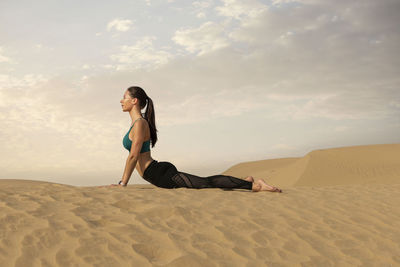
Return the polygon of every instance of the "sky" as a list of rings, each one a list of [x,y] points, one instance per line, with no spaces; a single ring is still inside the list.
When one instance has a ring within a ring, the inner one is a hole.
[[[400,0],[324,0],[281,0],[261,1],[217,0],[195,1],[182,0],[92,1],[21,1],[1,0],[0,8],[0,179],[22,179],[46,181],[79,186],[87,186],[117,183],[122,177],[128,152],[122,145],[122,140],[131,125],[130,114],[121,111],[120,101],[127,87],[141,86],[154,102],[158,141],[150,154],[155,160],[172,162],[178,170],[201,176],[216,175],[238,163],[276,158],[302,157],[312,150],[357,145],[400,143]],[[129,183],[146,184],[135,169]]]

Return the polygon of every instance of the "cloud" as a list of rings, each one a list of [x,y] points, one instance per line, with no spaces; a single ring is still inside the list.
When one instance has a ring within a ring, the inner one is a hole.
[[[200,56],[207,53],[212,52],[221,48],[227,47],[229,43],[228,39],[224,35],[224,29],[223,25],[208,21],[196,28],[188,28],[177,30],[172,38],[173,41],[177,44],[184,46],[185,49],[191,53],[196,53]]]
[[[119,48],[120,49],[119,53],[111,55],[110,58],[117,63],[116,69],[119,70],[129,69],[146,68],[154,69],[162,65],[167,63],[172,56],[169,52],[162,50],[154,48],[153,43],[157,38],[153,36],[146,36],[143,37],[133,45],[124,45]]]
[[[199,18],[205,18],[206,16],[204,12],[200,12],[196,14],[196,17]]]
[[[191,28],[177,31],[173,39],[176,43],[184,46],[187,51],[204,56],[186,63],[189,69],[179,76],[192,80],[198,88],[239,89],[246,90],[246,95],[257,95],[248,99],[254,110],[261,108],[263,103],[266,110],[273,109],[268,113],[270,118],[298,120],[321,118],[332,120],[363,120],[395,117],[399,115],[398,103],[400,103],[399,55],[396,51],[400,41],[395,10],[400,10],[399,5],[394,1],[377,2],[373,1],[358,1],[350,3],[331,1],[322,2],[314,1],[281,1],[271,8],[258,2],[223,1],[223,5],[215,8],[220,16],[229,17],[239,20],[239,25],[229,20],[222,29],[216,22],[208,22],[197,28]],[[210,37],[216,43],[221,42],[224,49],[212,49],[211,42],[202,41]],[[183,109],[188,110],[199,108],[195,103],[203,103],[197,99],[189,102]],[[206,85],[201,78],[212,77],[213,82]],[[192,73],[202,73],[201,77],[192,77]],[[207,51],[213,51],[212,56],[205,57]],[[209,108],[214,110],[216,105],[210,104]],[[226,109],[232,103],[226,102]],[[276,102],[277,95],[281,101]]]
[[[237,116],[247,112],[262,112],[265,117],[280,120],[296,120],[301,121],[317,118],[332,120],[364,120],[370,118],[390,118],[399,114],[400,95],[398,90],[400,82],[398,73],[399,63],[396,48],[399,43],[398,33],[391,25],[394,18],[378,23],[369,9],[359,7],[360,13],[354,12],[355,6],[335,5],[328,1],[322,4],[303,2],[301,8],[286,5],[284,10],[280,8],[261,8],[262,12],[232,13],[242,19],[233,29],[216,22],[207,22],[197,27],[178,30],[172,39],[197,57],[174,55],[165,48],[158,48],[155,44],[156,36],[145,36],[132,45],[121,46],[110,57],[114,64],[102,64],[107,73],[114,69],[120,74],[107,74],[111,82],[106,85],[115,89],[113,83],[118,82],[120,88],[127,88],[133,81],[151,89],[157,97],[160,121],[175,124],[193,124],[197,119],[206,120],[213,118]],[[81,96],[80,91],[66,89],[75,105],[72,110],[87,110],[85,103],[100,88],[106,87],[100,81],[104,81],[100,73],[86,78],[75,83],[89,92]],[[377,47],[363,42],[376,32],[382,32],[382,41]],[[64,86],[65,81],[53,80],[48,90],[49,100],[59,98],[51,93],[50,87],[73,88],[76,85]],[[384,14],[385,5],[369,1],[365,5],[372,5],[379,14]],[[227,35],[229,31],[245,37],[229,39]],[[83,99],[82,103],[72,99],[74,92]],[[240,4],[234,1],[226,1],[223,6]],[[101,103],[107,108],[109,97]],[[285,44],[281,43],[282,35],[287,39]],[[360,26],[355,22],[364,17]],[[235,45],[246,43],[248,48]],[[264,35],[271,37],[268,42]]]
[[[214,4],[214,1],[212,0],[208,0],[204,1],[195,1],[191,3],[192,9],[194,9],[190,11],[190,14],[192,14],[196,16],[197,18],[202,19],[206,18],[209,14],[209,12],[211,8]]]
[[[4,52],[4,48],[0,46],[0,63],[5,62],[11,62],[11,59],[3,54]]]
[[[131,28],[132,22],[131,20],[127,20],[119,19],[118,18],[111,21],[107,24],[107,31],[110,31],[114,29],[114,30],[122,32],[126,32],[127,31]]]
[[[395,10],[400,10],[400,4],[393,1],[382,1],[378,2],[370,1],[355,1],[348,3],[329,1],[320,2],[314,1],[291,1],[299,5],[291,5],[282,7],[270,8],[260,8],[258,12],[253,12],[253,15],[242,18],[240,26],[235,29],[230,35],[233,40],[249,44],[252,48],[266,46],[282,45],[282,39],[287,39],[285,44],[290,43],[293,49],[295,47],[305,48],[306,45],[309,49],[325,48],[334,51],[334,48],[339,48],[341,53],[346,42],[353,46],[357,49],[366,47],[367,48],[371,47],[371,44],[381,44],[385,39],[389,42],[387,34],[391,34],[398,33],[396,26],[398,20]],[[366,49],[362,49],[359,53],[364,53]],[[219,13],[223,15],[229,15],[224,13]]]
[[[196,1],[192,2],[192,6],[196,8],[203,9],[209,8],[213,3],[214,2],[209,0],[207,1]]]
[[[218,14],[222,16],[234,18],[239,20],[246,17],[256,17],[260,13],[268,9],[267,5],[265,5],[256,0],[241,1],[239,0],[222,0],[224,6],[219,6],[215,8]]]
[[[118,132],[120,128],[121,121],[115,120],[116,115],[106,111],[102,116],[98,116],[99,110],[109,110],[110,101],[98,96],[108,90],[114,100],[115,112],[118,113],[121,91],[109,90],[112,85],[99,89],[93,88],[89,77],[82,77],[79,85],[67,78],[55,77],[46,77],[36,74],[29,74],[21,78],[10,76],[6,77],[0,76],[0,121],[4,128],[0,133],[0,143],[2,143],[2,153],[0,163],[0,168],[16,171],[22,168],[34,171],[59,169],[57,166],[73,168],[79,167],[80,171],[93,170],[97,168],[93,162],[92,157],[102,160],[107,158],[111,162],[116,160],[109,156],[107,150],[112,150],[112,138],[119,138]],[[97,79],[102,85],[107,84],[106,80]],[[12,160],[7,160],[7,155],[14,155]],[[78,152],[81,156],[79,160],[75,157]],[[103,130],[100,125],[107,125]],[[23,161],[25,165],[18,164]],[[110,115],[115,118],[110,120]],[[110,133],[113,137],[107,137]],[[101,135],[93,134],[97,132]]]
[[[37,85],[45,82],[49,79],[45,75],[39,74],[25,74],[22,78],[18,78],[12,75],[0,74],[0,89],[4,91],[8,88],[10,89],[14,88],[27,87],[27,88],[36,86]]]

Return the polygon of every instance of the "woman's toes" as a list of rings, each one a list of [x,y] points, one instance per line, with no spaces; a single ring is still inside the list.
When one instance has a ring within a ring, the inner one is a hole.
[[[282,193],[282,190],[276,187],[275,186],[273,192],[277,192]]]

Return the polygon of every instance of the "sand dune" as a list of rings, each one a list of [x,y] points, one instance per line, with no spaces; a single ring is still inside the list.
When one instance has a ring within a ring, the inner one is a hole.
[[[226,191],[218,189],[163,189],[148,185],[137,185],[120,188],[79,187],[38,181],[22,180],[0,180],[0,266],[204,266],[400,266],[400,219],[399,144],[339,148],[313,151],[301,158],[278,159],[238,164],[227,171],[245,176],[250,169],[255,176],[266,177],[283,188],[284,193],[256,193],[243,190]],[[294,177],[284,177],[291,173]]]
[[[256,178],[263,178],[279,186],[316,186],[381,183],[385,184],[400,183],[400,144],[386,144],[382,145],[357,146],[315,150],[310,152],[303,157],[299,158],[290,158],[263,160],[259,161],[242,163],[235,165],[224,172],[224,174],[239,177],[244,177],[248,175],[252,175]]]

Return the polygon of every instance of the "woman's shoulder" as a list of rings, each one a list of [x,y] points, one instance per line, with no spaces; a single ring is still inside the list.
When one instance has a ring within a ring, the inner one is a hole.
[[[145,122],[143,121],[147,122],[148,121],[144,118],[143,117],[136,119],[131,126],[132,127],[136,124],[140,123],[141,122]]]
[[[146,119],[144,118],[138,118],[131,127],[132,129],[136,129],[130,132],[133,133],[133,131],[137,131],[137,129],[145,129],[145,130],[149,129],[149,125]]]

